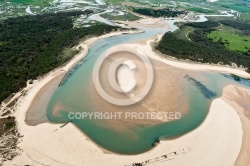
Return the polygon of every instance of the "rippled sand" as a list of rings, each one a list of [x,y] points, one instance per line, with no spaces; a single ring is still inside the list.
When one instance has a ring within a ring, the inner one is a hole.
[[[188,97],[186,93],[184,76],[189,73],[174,67],[166,65],[164,63],[154,60],[150,59],[154,70],[153,74],[154,74],[153,84],[147,96],[138,103],[128,106],[118,106],[110,103],[103,99],[97,92],[93,83],[94,82],[90,82],[91,88],[90,94],[89,94],[92,98],[93,103],[92,104],[95,111],[110,112],[140,112],[178,112],[183,115],[187,112],[189,107],[187,101]],[[130,96],[125,93],[119,93],[112,88],[109,84],[108,75],[107,75],[110,65],[118,59],[123,57],[127,58],[135,63],[137,67],[134,76],[137,81],[137,83],[132,95],[136,96],[141,92],[144,87],[146,83],[147,77],[147,71],[145,65],[142,61],[136,54],[138,54],[141,52],[137,50],[137,46],[132,44],[130,45],[125,45],[117,46],[110,49],[107,54],[109,55],[103,63],[101,68],[100,77],[100,81],[102,84],[104,90],[109,94],[117,98],[124,99],[128,98]],[[158,119],[133,119],[131,118],[127,119],[125,117],[121,120],[104,121],[107,123],[107,126],[116,126],[113,128],[125,129],[137,125],[143,126],[144,125],[153,125],[174,120],[170,118],[161,117]]]
[[[208,115],[204,122],[196,129],[181,137],[173,140],[162,141],[161,144],[151,151],[140,155],[124,156],[113,154],[106,154],[92,142],[80,131],[71,123],[61,129],[61,124],[52,124],[46,123],[35,126],[29,126],[24,123],[26,111],[38,92],[38,91],[54,77],[50,74],[38,82],[25,98],[22,103],[18,108],[16,116],[19,130],[24,137],[19,145],[24,151],[12,161],[7,161],[4,165],[35,165],[39,164],[48,165],[122,165],[149,160],[154,160],[165,154],[173,154],[180,151],[189,149],[185,155],[181,153],[174,155],[168,160],[158,162],[153,164],[158,165],[201,165],[206,162],[212,165],[233,165],[238,154],[241,144],[242,133],[240,120],[234,109],[220,99],[216,99],[212,104]],[[210,70],[237,74],[250,77],[246,73],[237,69],[232,69],[224,67],[218,67],[206,65],[189,64],[185,63],[166,60],[155,56],[155,58],[167,64],[184,69],[203,70]],[[161,65],[155,67],[161,71],[165,71],[158,74],[156,72],[156,76],[169,79],[173,79],[171,87],[176,87],[179,81],[175,77],[183,73],[173,72],[168,77],[165,68],[174,68],[166,65],[164,69],[161,69]],[[164,78],[161,85],[156,84],[162,88],[155,97],[155,103],[160,102],[161,94],[169,90],[168,88],[164,89],[168,82]],[[144,99],[141,103],[146,103],[147,98]],[[145,51],[151,52],[145,46]],[[102,103],[100,97],[97,103]],[[172,88],[172,92],[175,92],[176,88]],[[147,97],[154,94],[149,93]],[[154,123],[161,123],[160,120]],[[220,154],[216,153],[220,150]],[[91,97],[97,97],[95,95]]]

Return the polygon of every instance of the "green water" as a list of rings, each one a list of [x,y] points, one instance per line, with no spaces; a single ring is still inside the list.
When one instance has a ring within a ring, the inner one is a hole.
[[[214,73],[196,72],[196,74],[187,76],[185,79],[187,83],[187,87],[186,94],[189,99],[189,103],[190,107],[188,113],[180,119],[172,122],[152,126],[136,127],[133,128],[128,131],[124,131],[112,130],[104,125],[100,122],[95,120],[73,120],[73,123],[98,145],[110,151],[121,154],[136,154],[144,152],[151,149],[154,142],[158,139],[166,139],[180,136],[192,130],[201,124],[208,112],[211,103],[213,99],[218,97],[221,95],[223,86],[230,84],[242,84],[242,86],[250,86],[250,82],[236,82],[229,76],[225,76],[221,74]],[[144,33],[133,35],[123,35],[100,40],[92,46],[86,58],[83,60],[70,71],[54,94],[47,108],[47,116],[50,121],[56,123],[64,123],[70,121],[68,118],[68,112],[87,112],[98,111],[91,107],[92,100],[89,96],[89,85],[92,79],[92,72],[93,66],[98,56],[105,52],[109,48],[116,45],[129,41],[146,38],[157,34],[159,30],[149,31]],[[52,111],[59,111],[59,114],[54,115]]]

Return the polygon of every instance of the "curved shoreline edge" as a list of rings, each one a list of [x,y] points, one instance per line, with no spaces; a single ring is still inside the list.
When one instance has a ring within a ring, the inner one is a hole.
[[[222,99],[233,107],[237,113],[240,118],[242,125],[243,133],[242,144],[240,152],[235,163],[236,166],[249,165],[250,165],[250,158],[248,157],[250,153],[250,144],[249,140],[250,136],[250,108],[249,104],[250,96],[250,90],[242,87],[240,87],[233,85],[229,85],[224,88],[223,91]]]
[[[107,161],[107,165],[113,164],[118,165],[131,164],[135,162],[142,162],[148,159],[153,159],[162,155],[191,147],[191,150],[184,154],[173,156],[179,160],[168,160],[169,164],[181,165],[189,163],[193,165],[198,157],[205,158],[213,166],[212,161],[218,164],[223,165],[233,164],[240,150],[242,135],[241,123],[239,117],[233,108],[219,98],[213,101],[208,116],[198,128],[175,140],[161,141],[161,145],[146,153],[133,156],[123,156],[115,154],[106,154],[92,142],[73,125],[69,124],[62,129],[60,124],[53,124],[45,123],[34,127],[26,125],[24,121],[29,104],[36,95],[39,90],[51,80],[59,74],[66,71],[60,69],[56,69],[34,84],[34,86],[23,99],[16,113],[18,128],[21,134],[25,136],[19,146],[24,150],[21,155],[14,159],[11,163],[26,164],[36,164],[36,161],[44,164],[57,165],[76,165],[83,164],[93,165],[102,164]],[[236,74],[242,76],[250,76],[246,72],[236,69],[231,69],[224,67],[217,67],[206,65],[189,64],[181,62],[176,62],[163,59],[155,54],[149,44],[140,46],[145,51],[152,51],[149,56],[154,59],[159,60],[169,65],[186,69],[195,70],[206,70],[224,72]],[[90,39],[82,44],[84,51],[78,56],[72,59],[63,69],[69,69],[86,55],[88,51],[88,47],[98,39],[121,34],[125,32],[118,32]],[[220,156],[215,152],[222,151],[221,144],[223,144],[223,156]],[[233,152],[231,151],[232,147],[227,147],[228,144],[233,145],[236,150]],[[205,142],[213,142],[213,146]],[[211,152],[207,152],[206,149],[211,149]]]

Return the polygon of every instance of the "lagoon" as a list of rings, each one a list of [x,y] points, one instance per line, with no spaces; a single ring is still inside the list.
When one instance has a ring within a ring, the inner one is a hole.
[[[84,119],[77,120],[77,119],[72,120],[73,123],[93,141],[102,148],[115,153],[122,154],[137,154],[145,152],[151,149],[156,141],[164,139],[170,139],[182,136],[200,125],[206,117],[213,99],[220,97],[222,93],[223,87],[230,84],[234,84],[246,87],[250,87],[250,81],[244,80],[239,82],[234,80],[230,75],[210,72],[195,72],[195,74],[191,74],[183,78],[186,82],[185,91],[184,95],[188,96],[188,100],[189,108],[187,113],[180,119],[166,123],[162,123],[157,125],[135,126],[126,130],[116,130],[111,126],[106,125],[103,121]],[[92,83],[92,73],[93,67],[98,57],[106,52],[110,48],[116,45],[141,39],[145,39],[153,36],[163,31],[162,29],[157,29],[153,30],[147,30],[143,33],[135,34],[127,34],[101,39],[92,46],[87,56],[73,68],[69,72],[55,92],[47,108],[47,116],[50,121],[54,123],[66,123],[72,121],[68,117],[68,112],[93,112],[98,111],[91,100],[91,92],[89,88]]]

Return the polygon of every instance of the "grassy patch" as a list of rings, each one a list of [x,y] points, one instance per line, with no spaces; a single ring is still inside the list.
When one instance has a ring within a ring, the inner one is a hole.
[[[207,36],[215,42],[220,42],[224,43],[224,47],[225,45],[228,49],[237,51],[246,52],[250,49],[250,36],[244,36],[237,34],[237,32],[232,29],[231,30],[228,28],[222,28],[215,31],[210,32]]]
[[[241,19],[242,20],[248,22],[250,22],[250,14],[248,13],[241,13],[240,17]]]
[[[181,26],[180,29],[176,30],[174,33],[178,38],[186,40],[189,40],[189,37],[188,39],[187,34],[193,30],[193,28],[189,26]]]
[[[206,38],[205,33],[210,30],[199,29],[198,30],[194,30],[192,34],[189,36],[192,41],[188,41],[186,40],[180,39],[173,33],[169,32],[165,33],[162,39],[156,47],[156,49],[163,53],[164,54],[172,56],[177,58],[178,59],[188,59],[192,61],[204,63],[208,63],[217,64],[219,63],[225,65],[232,65],[232,63],[236,63],[239,67],[241,65],[249,69],[246,71],[250,72],[250,58],[249,56],[239,52],[232,51],[228,49],[217,43],[215,43],[211,41]]]

